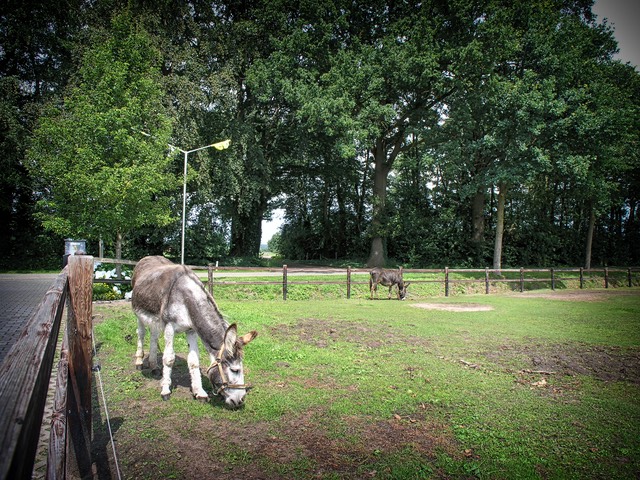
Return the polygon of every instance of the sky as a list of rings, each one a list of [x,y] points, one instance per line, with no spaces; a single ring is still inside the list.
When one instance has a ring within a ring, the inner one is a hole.
[[[277,209],[273,212],[271,221],[262,221],[262,233],[261,244],[266,245],[273,235],[278,232],[282,224],[284,211],[281,209]]]
[[[597,15],[597,19],[600,24],[607,17],[608,23],[614,27],[614,35],[618,43],[620,51],[614,58],[618,59],[625,63],[629,62],[638,69],[640,62],[640,0],[596,0],[592,11]]]
[[[638,71],[640,63],[640,0],[596,0],[592,11],[597,15],[597,20],[600,24],[606,17],[609,24],[613,26],[614,32],[620,51],[614,58],[618,59],[625,63],[630,62]],[[283,210],[276,210],[273,215],[272,221],[262,221],[262,236],[261,243],[266,244],[279,229],[283,220]]]

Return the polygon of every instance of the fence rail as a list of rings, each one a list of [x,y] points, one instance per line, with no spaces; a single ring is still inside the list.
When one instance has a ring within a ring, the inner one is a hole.
[[[580,289],[584,289],[588,281],[599,281],[604,288],[610,288],[612,275],[620,276],[624,273],[626,285],[630,287],[640,283],[640,267],[611,268],[609,267],[586,269],[580,267],[546,268],[490,269],[455,269],[446,267],[442,269],[401,269],[404,274],[430,274],[436,277],[430,279],[408,278],[413,283],[437,283],[442,284],[445,296],[450,296],[452,286],[458,284],[484,284],[484,292],[489,295],[491,285],[503,283],[516,285],[520,292],[524,292],[526,283],[537,283],[548,284],[552,291],[556,289],[558,282],[578,280]],[[211,294],[216,286],[251,285],[270,285],[282,287],[282,299],[287,300],[290,286],[301,285],[345,285],[346,298],[351,298],[352,285],[369,285],[368,276],[370,269],[361,268],[301,267],[289,267],[283,264],[282,268],[268,267],[231,267],[208,265],[204,266],[188,265],[193,270],[207,271],[207,287]],[[282,277],[277,280],[229,280],[231,271],[233,275],[250,277],[268,275]],[[338,280],[295,280],[298,275],[310,276],[322,275],[343,277]],[[134,265],[138,262],[127,260],[119,261],[111,258],[96,258],[96,261]],[[95,279],[95,283],[130,283],[130,280],[107,279]],[[464,275],[479,275],[481,278],[453,278],[453,274]],[[355,275],[367,275],[367,280],[354,280]],[[549,276],[539,276],[545,273]],[[539,274],[534,276],[528,274]]]
[[[599,269],[567,268],[557,269],[551,268],[521,269],[451,269],[447,267],[443,269],[401,269],[404,274],[430,274],[441,275],[441,278],[427,279],[408,279],[413,283],[439,283],[443,285],[445,296],[450,296],[451,286],[457,284],[473,283],[484,284],[486,294],[490,293],[491,284],[506,283],[518,284],[520,292],[524,292],[525,283],[548,283],[552,290],[556,289],[557,282],[572,280],[576,278],[558,276],[557,272],[576,273],[581,289],[585,288],[586,280],[602,279],[604,289],[610,287],[610,274],[615,273],[626,273],[626,283],[629,288],[633,286],[635,277],[640,277],[640,268],[609,268]],[[207,268],[208,272],[208,289],[212,294],[214,286],[251,285],[282,285],[282,296],[286,301],[290,285],[345,285],[347,299],[351,297],[352,285],[368,285],[370,281],[355,281],[352,276],[365,274],[368,276],[370,269],[354,269],[349,267],[342,269],[295,268],[291,269],[284,265],[282,269],[282,281],[239,281],[215,280],[215,272],[234,271],[249,272],[257,269],[241,269],[237,267],[191,267],[198,270]],[[299,274],[308,275],[321,274],[345,275],[344,280],[325,281],[313,280],[291,280],[292,274]],[[476,274],[483,273],[483,278],[452,278],[450,274]],[[549,272],[549,277],[539,277],[527,278],[526,273],[544,273]],[[519,278],[506,278],[504,273],[517,273]]]
[[[28,322],[18,340],[12,347],[0,366],[0,479],[31,479],[52,369],[54,362],[64,310],[67,303],[67,324],[59,360],[48,454],[47,479],[86,478],[92,475],[90,442],[91,436],[91,361],[93,256],[74,256],[59,275]]]

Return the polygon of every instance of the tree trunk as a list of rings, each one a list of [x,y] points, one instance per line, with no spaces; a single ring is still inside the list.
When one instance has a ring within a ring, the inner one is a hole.
[[[484,262],[483,257],[484,229],[485,230],[484,212],[485,202],[485,193],[483,188],[478,188],[472,199],[472,232],[471,243],[475,257],[477,262]]]
[[[237,257],[257,257],[259,254],[262,224],[262,216],[257,216],[253,218],[246,216],[237,216],[232,219],[231,236],[231,242],[230,255]]]
[[[503,245],[504,226],[506,195],[507,188],[506,184],[502,183],[499,186],[498,202],[496,216],[496,227],[493,262],[493,268],[499,273],[501,266],[502,249]]]
[[[370,254],[367,264],[368,267],[384,267],[386,262],[386,257],[384,249],[384,240],[382,236],[375,236],[372,240]]]
[[[586,243],[584,268],[588,270],[591,268],[591,263],[592,247],[596,216],[595,211],[592,205],[589,205],[589,222]]]
[[[266,211],[267,203],[264,199],[258,204],[253,204],[250,211],[239,212],[237,207],[232,219],[231,232],[231,240],[230,255],[240,257],[259,257],[262,226],[262,220]]]
[[[385,243],[385,236],[384,229],[386,222],[386,214],[385,210],[388,175],[391,168],[391,163],[387,158],[386,148],[383,140],[379,140],[373,150],[374,160],[373,214],[372,219],[372,240],[369,258],[367,262],[367,266],[372,267],[383,267],[386,262],[386,257],[384,249]]]
[[[330,204],[331,200],[329,188],[325,180],[323,187],[322,216],[322,223],[323,227],[322,238],[322,255],[326,258],[332,258],[332,233],[330,213]]]
[[[122,250],[123,238],[122,234],[119,230],[116,234],[115,255],[116,260],[122,260]],[[122,277],[122,263],[116,263],[116,278],[121,279]]]
[[[369,174],[368,155],[364,162],[362,177],[361,182],[355,184],[355,191],[357,200],[356,215],[356,234],[361,236],[365,229],[364,221],[365,213],[365,208],[367,193],[367,185],[369,178]]]
[[[348,229],[347,218],[347,211],[344,198],[343,188],[339,183],[336,190],[336,198],[338,205],[338,221],[339,227],[336,240],[336,253],[338,257],[342,257],[346,255],[347,248],[346,241],[346,233]]]

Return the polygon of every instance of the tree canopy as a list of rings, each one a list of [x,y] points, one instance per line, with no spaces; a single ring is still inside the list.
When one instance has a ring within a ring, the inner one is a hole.
[[[178,186],[168,168],[171,158],[167,154],[171,124],[163,106],[164,95],[160,87],[158,66],[159,56],[144,32],[126,15],[115,16],[109,31],[96,33],[81,59],[78,77],[69,87],[60,104],[47,105],[35,130],[28,158],[30,170],[39,183],[39,217],[46,229],[67,236],[109,239],[121,243],[122,237],[146,225],[163,226],[171,222],[168,191]]]
[[[260,1],[169,2],[156,5],[138,1],[102,0],[69,4],[66,10],[44,8],[46,2],[10,3],[0,22],[3,50],[0,57],[3,163],[1,213],[14,232],[1,238],[14,253],[30,232],[39,232],[33,242],[47,238],[40,226],[58,235],[110,240],[126,237],[125,254],[176,253],[182,193],[175,180],[182,163],[166,149],[168,143],[189,149],[231,137],[231,149],[221,152],[203,151],[189,157],[187,261],[210,261],[225,256],[258,256],[262,223],[276,207],[284,210],[284,222],[277,243],[280,254],[295,259],[350,258],[381,266],[388,260],[414,266],[482,266],[638,263],[640,253],[632,247],[640,238],[640,162],[638,158],[638,70],[613,59],[617,47],[610,25],[593,16],[591,0],[516,1],[470,0],[405,2],[326,0],[312,2]],[[38,23],[21,22],[37,14]]]

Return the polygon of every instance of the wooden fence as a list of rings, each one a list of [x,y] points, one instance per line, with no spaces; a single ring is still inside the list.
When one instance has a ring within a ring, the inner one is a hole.
[[[48,291],[0,366],[0,479],[31,479],[53,364],[56,356],[60,329],[66,302],[67,320],[58,365],[47,464],[47,479],[88,478],[92,477],[91,440],[92,288],[93,256],[71,256],[68,263]]]
[[[442,283],[445,296],[449,297],[452,285],[464,283],[479,283],[484,284],[485,293],[490,294],[490,284],[507,283],[517,284],[520,292],[524,291],[526,283],[547,283],[551,289],[555,290],[558,281],[574,280],[574,277],[562,276],[571,273],[578,273],[579,286],[583,289],[587,280],[602,279],[603,288],[609,288],[611,275],[625,273],[627,287],[633,287],[634,277],[640,275],[640,268],[615,268],[593,269],[575,268],[553,269],[506,269],[496,270],[487,268],[483,269],[451,269],[447,267],[443,269],[400,269],[403,274],[423,274],[442,275],[438,278],[423,280],[405,277],[405,281],[409,281],[413,284],[424,283]],[[289,286],[314,284],[321,285],[344,285],[346,290],[346,298],[351,298],[352,285],[369,285],[368,277],[370,269],[353,269],[349,266],[343,274],[339,269],[297,268],[291,269],[283,264],[282,271],[282,296],[286,301]],[[234,270],[240,269],[232,267],[192,267],[196,269],[208,269],[208,287],[211,294],[215,285],[263,285],[267,284],[278,285],[281,282],[255,281],[215,281],[215,271]],[[296,281],[291,274],[302,274],[307,275],[322,274],[345,275],[344,280],[330,281]],[[482,278],[452,278],[452,274],[474,275],[482,274]],[[366,274],[366,281],[354,281],[353,276],[357,274]],[[517,278],[510,278],[504,275],[518,273]],[[243,272],[258,271],[255,269],[242,269]],[[536,273],[535,277],[527,277],[527,273]],[[548,277],[540,276],[541,273],[548,273]]]
[[[554,291],[559,282],[568,281],[579,281],[579,288],[584,289],[588,282],[599,282],[603,288],[610,288],[612,275],[617,279],[624,277],[624,284],[629,287],[640,282],[640,267],[626,268],[595,268],[591,269],[573,268],[489,269],[453,269],[446,267],[442,269],[401,269],[404,274],[410,274],[405,279],[413,284],[426,283],[436,283],[441,284],[445,296],[450,296],[452,286],[459,284],[483,284],[485,294],[489,294],[491,285],[503,283],[513,285],[522,293],[527,283],[545,284]],[[284,264],[282,268],[240,267],[223,267],[211,265],[204,266],[188,265],[194,270],[207,271],[207,287],[212,294],[216,286],[253,285],[271,285],[281,287],[283,300],[287,299],[289,288],[296,285],[344,285],[346,298],[351,298],[352,285],[368,285],[369,281],[368,277],[370,269],[355,268],[301,267],[291,268]],[[248,277],[265,275],[278,276],[278,280],[229,280],[230,271],[235,275]],[[297,275],[314,276],[332,276],[332,280],[296,280]],[[112,279],[96,279],[97,283],[128,283],[131,281]],[[428,274],[435,277],[431,279],[411,278],[412,274]],[[97,259],[107,263],[118,263],[114,258]],[[133,266],[137,262],[123,259],[122,264]],[[353,278],[358,275],[366,275],[366,279],[358,281]],[[465,275],[469,278],[459,278]]]

